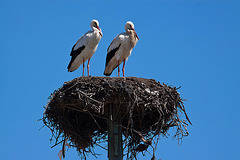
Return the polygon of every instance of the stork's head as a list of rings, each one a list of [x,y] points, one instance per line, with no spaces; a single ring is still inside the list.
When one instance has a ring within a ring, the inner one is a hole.
[[[130,21],[128,21],[125,25],[125,29],[126,31],[129,30],[134,30],[134,24]]]
[[[138,37],[134,28],[134,24],[130,21],[129,21],[125,24],[125,28],[126,32],[128,32],[133,31],[137,39],[139,40],[139,37]]]
[[[102,36],[102,33],[100,28],[99,27],[99,22],[97,20],[93,19],[90,24],[90,25],[92,29],[93,30],[97,30],[95,29],[99,30],[100,35]]]

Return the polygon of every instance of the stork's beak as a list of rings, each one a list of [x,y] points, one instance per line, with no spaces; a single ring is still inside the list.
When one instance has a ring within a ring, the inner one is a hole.
[[[96,27],[99,31],[99,33],[102,37],[103,36],[100,28],[98,26]]]
[[[134,30],[134,33],[137,39],[139,40],[139,38],[135,30],[136,29],[132,29]]]

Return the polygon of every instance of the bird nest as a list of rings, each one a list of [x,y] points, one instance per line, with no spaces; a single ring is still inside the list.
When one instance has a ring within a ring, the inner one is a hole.
[[[43,119],[44,124],[51,130],[52,136],[55,140],[55,146],[61,143],[64,149],[66,143],[64,143],[67,138],[71,145],[76,147],[80,155],[86,158],[86,153],[91,153],[96,156],[94,149],[95,146],[101,146],[102,142],[107,142],[108,130],[109,106],[111,105],[117,108],[121,118],[122,123],[120,126],[122,129],[124,150],[128,158],[132,159],[136,158],[137,153],[145,151],[151,146],[155,152],[159,135],[168,136],[168,130],[172,127],[176,129],[173,136],[180,140],[184,137],[188,135],[187,126],[190,122],[187,115],[182,101],[176,87],[171,87],[165,84],[161,84],[152,79],[148,79],[132,77],[121,78],[101,77],[79,77],[63,84],[58,90],[54,91],[49,98],[50,100],[47,105],[44,112]]]

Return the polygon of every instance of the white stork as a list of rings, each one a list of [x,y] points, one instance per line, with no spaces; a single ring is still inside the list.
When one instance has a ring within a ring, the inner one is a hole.
[[[109,76],[110,76],[114,69],[118,67],[118,75],[120,78],[120,71],[119,66],[123,61],[123,66],[122,70],[123,74],[123,77],[125,77],[125,62],[131,54],[132,50],[136,44],[139,39],[134,28],[134,24],[132,22],[128,21],[125,25],[125,29],[126,31],[125,33],[121,33],[115,37],[108,48],[107,52],[106,63],[105,68],[104,75]]]
[[[88,61],[87,67],[88,73],[88,77],[89,75],[89,66],[90,60],[93,55],[97,49],[99,41],[101,40],[102,36],[102,32],[100,28],[99,27],[99,22],[96,20],[92,20],[90,24],[92,31],[89,31],[82,36],[76,43],[72,48],[72,50],[70,54],[71,58],[71,60],[68,66],[68,71],[70,72],[74,71],[79,68],[80,65],[83,64],[83,77],[84,75],[84,67],[85,67],[84,63],[87,59]]]

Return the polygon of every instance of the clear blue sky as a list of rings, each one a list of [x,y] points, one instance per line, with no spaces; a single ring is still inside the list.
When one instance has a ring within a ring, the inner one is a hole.
[[[61,147],[49,148],[54,144],[49,142],[51,135],[49,129],[45,128],[39,131],[43,123],[34,121],[42,117],[43,108],[46,104],[48,96],[65,82],[82,75],[81,69],[71,73],[67,73],[67,66],[70,60],[70,50],[79,37],[90,29],[90,21],[95,18],[99,20],[103,33],[103,37],[95,54],[90,62],[90,75],[95,76],[103,76],[107,47],[117,34],[124,31],[124,24],[129,20],[133,21],[137,33],[140,39],[126,64],[126,76],[131,76],[149,78],[175,86],[183,86],[179,91],[182,97],[188,100],[184,105],[194,126],[189,126],[190,135],[183,140],[182,145],[178,146],[177,140],[162,138],[158,146],[157,157],[163,160],[211,160],[215,159],[222,160],[228,159],[233,160],[240,159],[239,149],[240,137],[239,117],[240,113],[240,84],[240,1],[225,0],[184,0],[180,2],[176,0],[156,1],[151,0],[139,1],[135,0],[109,1],[97,1],[57,0],[50,1],[40,0],[31,1],[27,0],[0,0],[0,81],[1,85],[0,96],[0,135],[1,139],[0,152],[0,159],[7,160],[58,160],[57,154]],[[66,155],[66,160],[78,159],[75,149],[69,149]],[[106,153],[97,147],[96,151],[103,154],[99,159],[106,159]],[[112,76],[117,76],[115,71]],[[145,157],[150,160],[150,155]]]

